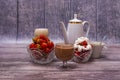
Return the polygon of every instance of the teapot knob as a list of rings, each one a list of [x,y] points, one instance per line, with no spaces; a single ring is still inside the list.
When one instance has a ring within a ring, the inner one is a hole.
[[[77,14],[74,14],[74,19],[77,19]]]

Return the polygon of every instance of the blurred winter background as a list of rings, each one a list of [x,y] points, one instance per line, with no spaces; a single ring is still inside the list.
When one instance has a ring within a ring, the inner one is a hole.
[[[62,42],[63,40],[63,35],[61,31],[59,22],[62,21],[65,23],[66,27],[69,20],[73,18],[73,14],[76,13],[78,14],[78,18],[84,21],[85,20],[89,21],[91,25],[91,27],[89,35],[90,40],[94,40],[101,41],[105,42],[109,44],[120,44],[120,0],[0,0],[0,43],[27,43],[31,42],[31,39],[33,36],[34,29],[39,28],[48,28],[49,30],[49,38],[56,42]]]

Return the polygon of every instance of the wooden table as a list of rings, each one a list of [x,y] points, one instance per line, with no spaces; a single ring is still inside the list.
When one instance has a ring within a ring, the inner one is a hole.
[[[120,80],[120,46],[118,45],[116,45],[108,46],[108,49],[103,51],[102,56],[100,59],[92,59],[88,62],[83,64],[83,63],[78,64],[73,62],[69,62],[68,64],[72,66],[70,69],[66,70],[59,69],[58,66],[63,63],[62,62],[58,60],[55,59],[51,64],[45,65],[40,65],[32,63],[30,57],[29,59],[29,54],[27,53],[26,46],[25,44],[1,44],[0,47],[0,80]]]

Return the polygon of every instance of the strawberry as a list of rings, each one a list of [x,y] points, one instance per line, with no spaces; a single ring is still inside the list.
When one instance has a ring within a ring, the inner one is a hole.
[[[84,41],[82,42],[78,44],[81,45],[84,46],[82,45],[87,45],[87,41]]]
[[[30,50],[31,49],[36,49],[37,48],[36,44],[32,43],[29,45]]]
[[[82,45],[86,48],[87,45]]]
[[[75,51],[78,51],[78,48],[75,48]]]
[[[41,49],[46,49],[47,47],[47,43],[43,42],[41,45]]]
[[[81,53],[77,51],[74,53],[79,56],[80,56]]]
[[[53,42],[51,41],[49,41],[47,42],[48,48],[52,49],[54,46]]]
[[[45,53],[49,53],[50,51],[49,47],[48,49],[47,47],[45,50]]]
[[[45,43],[46,43],[46,41],[42,39],[40,39],[40,44]]]
[[[44,39],[46,37],[44,35],[40,35],[39,37],[40,39]]]
[[[47,41],[49,40],[47,36],[43,35],[40,35],[39,38]]]

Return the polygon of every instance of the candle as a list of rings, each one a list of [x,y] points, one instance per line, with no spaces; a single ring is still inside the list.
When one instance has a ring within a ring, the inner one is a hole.
[[[34,35],[36,37],[42,35],[48,36],[48,29],[46,28],[37,28],[36,30],[35,28]]]

